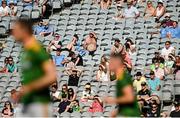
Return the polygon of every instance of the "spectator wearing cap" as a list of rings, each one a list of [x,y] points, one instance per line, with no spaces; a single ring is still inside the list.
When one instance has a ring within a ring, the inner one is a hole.
[[[134,7],[132,1],[128,1],[127,4],[127,8],[125,8],[122,16],[124,18],[136,18],[140,16],[140,13],[136,7]]]
[[[17,12],[18,9],[13,0],[12,0],[9,2],[10,14],[12,16],[16,16]]]
[[[159,110],[158,105],[159,104],[156,103],[152,104],[150,109],[147,114],[147,117],[160,117],[160,113]]]
[[[52,56],[53,62],[54,62],[56,66],[61,67],[63,67],[66,62],[65,57],[65,55],[61,55],[61,49],[57,49],[56,54],[55,56]]]
[[[34,34],[37,35],[46,36],[54,34],[53,33],[53,28],[47,23],[49,22],[43,22],[42,20],[37,24],[39,25],[34,26]]]
[[[0,8],[0,17],[5,16],[9,16],[10,14],[10,9],[7,5],[6,1],[2,1],[2,6]]]
[[[144,15],[146,18],[149,17],[153,17],[155,10],[155,9],[151,1],[148,1],[147,4],[144,14]]]
[[[165,6],[164,6],[162,1],[158,1],[158,3],[155,11],[153,16],[156,17],[156,22],[159,22],[160,18],[164,15],[166,10],[165,11]]]
[[[179,104],[176,100],[174,103],[175,110],[171,111],[170,116],[171,117],[178,117],[176,118],[180,117],[180,102]]]
[[[174,54],[175,52],[175,48],[171,46],[171,42],[170,41],[166,41],[165,43],[165,47],[162,49],[161,53],[162,57],[166,60],[168,60],[168,57],[170,53]]]
[[[150,90],[152,94],[153,93],[154,93],[160,90],[160,79],[156,77],[155,78],[155,74],[154,71],[151,71],[150,74],[150,78],[147,82]]]
[[[178,23],[179,22],[175,21],[174,20],[173,25],[171,28],[169,28],[168,32],[169,30],[168,34],[168,38],[180,38],[180,26],[179,28]]]
[[[133,87],[135,88],[136,92],[139,92],[142,88],[141,84],[142,82],[146,82],[146,78],[143,76],[141,72],[137,72],[136,74],[136,78],[133,83]]]
[[[164,16],[164,18],[166,19],[162,20],[161,25],[164,24],[168,27],[172,27],[173,25],[173,20],[171,20],[171,17],[169,13],[166,13]]]
[[[47,52],[56,51],[57,49],[61,49],[62,45],[62,42],[60,40],[60,35],[56,33],[54,36],[54,39],[50,41],[50,42],[47,49],[49,51]]]

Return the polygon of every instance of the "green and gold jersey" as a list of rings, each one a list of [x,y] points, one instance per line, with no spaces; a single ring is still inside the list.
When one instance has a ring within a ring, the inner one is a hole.
[[[32,45],[28,48],[24,50],[24,52],[22,56],[22,81],[21,79],[22,85],[27,85],[31,83],[32,82],[37,81],[35,80],[42,78],[44,74],[43,67],[42,67],[44,62],[48,61],[50,58],[49,54],[47,53],[46,53],[45,49],[43,49],[39,43],[34,39],[34,41]],[[22,103],[27,104],[34,102],[47,103],[50,101],[50,95],[49,88],[47,87],[38,91],[34,91],[28,94],[23,96],[21,100]],[[39,84],[41,84],[40,82]]]
[[[118,104],[118,114],[119,116],[132,117],[140,117],[140,112],[139,107],[136,99],[133,103],[129,104]],[[117,79],[116,88],[116,94],[117,98],[123,96],[123,89],[125,86],[132,85],[132,79],[128,72],[126,70],[121,77]]]

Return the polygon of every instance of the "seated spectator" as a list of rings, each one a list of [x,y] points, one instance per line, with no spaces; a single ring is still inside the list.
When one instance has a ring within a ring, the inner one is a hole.
[[[143,83],[141,82],[146,82],[146,78],[140,73],[142,72],[137,72],[136,74],[136,78],[133,82],[133,87],[135,88],[136,92],[139,92],[142,88],[141,84]]]
[[[67,106],[66,111],[67,112],[73,113],[74,112],[81,112],[81,107],[80,109],[79,101],[78,100],[74,100],[74,102],[73,100],[69,106]]]
[[[164,26],[171,27],[173,26],[173,22],[175,21],[171,20],[171,17],[169,13],[167,13],[163,16],[166,18],[161,21],[161,25],[164,24],[166,25]]]
[[[144,15],[146,17],[153,17],[155,10],[155,9],[151,1],[147,1],[147,4]]]
[[[150,79],[146,82],[148,82],[149,90],[150,88],[151,93],[154,93],[160,90],[160,79],[155,77],[155,75],[154,71],[151,71],[150,74]]]
[[[150,66],[150,70],[153,71],[155,71],[157,67],[156,68],[157,64],[159,68],[164,69],[164,64],[159,62],[158,59],[154,59],[156,60],[153,60],[153,62]]]
[[[6,1],[8,6],[9,6],[9,5],[12,1],[16,6],[17,4],[17,0],[0,0],[0,7],[2,5],[2,1]]]
[[[0,42],[0,52],[2,52],[2,50],[6,47],[4,43]]]
[[[10,8],[7,6],[6,1],[2,1],[2,6],[0,6],[0,17],[5,16],[9,16],[10,14]]]
[[[42,16],[44,17],[47,10],[50,6],[49,1],[47,0],[35,0],[38,6],[42,8]]]
[[[165,23],[162,23],[161,27],[160,32],[161,37],[159,38],[168,38],[169,27],[167,27]]]
[[[160,113],[158,107],[159,106],[155,103],[153,104],[152,104],[150,109],[147,114],[147,117],[160,117]]]
[[[51,99],[53,102],[60,101],[60,97],[61,99],[60,95],[60,91],[58,91],[58,88],[57,83],[55,83],[50,86],[51,94],[50,92]]]
[[[107,58],[104,54],[101,58],[101,62],[100,63],[103,68],[107,71],[109,71],[109,63]]]
[[[166,60],[168,60],[168,57],[170,53],[174,54],[175,52],[175,48],[171,46],[171,42],[170,41],[166,41],[165,43],[165,47],[162,49],[161,53],[162,57]]]
[[[83,102],[87,102],[88,100],[92,100],[94,97],[94,92],[95,91],[91,90],[91,84],[90,83],[86,83],[85,88],[85,89],[82,94],[81,101]]]
[[[60,100],[64,94],[67,98],[68,98],[68,85],[67,84],[63,84],[62,86],[62,90],[60,92]],[[67,100],[68,100],[68,99],[67,99]]]
[[[48,52],[55,51],[58,49],[61,49],[62,45],[62,42],[60,40],[60,35],[56,33],[54,36],[54,39],[49,43],[48,48],[47,47]]]
[[[152,63],[154,63],[158,62],[162,64],[164,64],[165,61],[163,57],[161,57],[160,53],[156,51],[154,54],[155,55],[152,59]]]
[[[56,56],[52,56],[53,62],[54,62],[56,66],[60,67],[64,67],[64,65],[67,61],[65,59],[65,55],[61,55],[61,50],[59,49],[57,49],[56,54]]]
[[[123,45],[121,44],[119,39],[115,39],[115,41],[113,47],[111,49],[111,53],[120,53],[122,51],[123,47]]]
[[[18,9],[13,0],[11,0],[9,4],[10,12],[11,17],[12,16],[16,16],[17,12]]]
[[[130,38],[126,38],[126,43],[124,44],[126,49],[126,50],[129,54],[130,55],[134,54],[136,52],[136,48],[134,43],[133,42]]]
[[[165,73],[168,74],[172,74],[172,70],[174,63],[175,58],[173,54],[170,53],[168,57],[168,60],[165,61],[164,70],[165,68]]]
[[[75,66],[83,66],[83,59],[80,55],[76,55],[74,52],[70,52],[69,55],[70,58],[71,56],[71,60],[70,61],[74,63]]]
[[[57,110],[59,114],[60,114],[64,112],[69,108],[67,107],[71,104],[70,100],[69,102],[66,94],[63,94],[62,96],[62,100],[58,106],[58,109]]]
[[[24,9],[32,10],[33,6],[33,0],[23,0],[23,5]]]
[[[173,66],[174,70],[175,78],[176,80],[180,80],[180,57],[178,56],[176,56],[175,63]]]
[[[76,99],[76,94],[72,88],[69,88],[68,91],[68,99],[71,103],[72,102]]]
[[[95,33],[94,32],[90,32],[92,33],[89,33],[88,37],[86,38],[83,44],[84,49],[88,51],[90,56],[91,54],[93,57],[95,50],[96,52],[97,46],[97,37]]]
[[[109,77],[109,72],[107,72],[107,68],[106,70],[103,65],[100,64],[99,66],[99,70],[97,71],[96,80],[99,81],[109,81],[110,75]]]
[[[108,9],[110,5],[110,0],[101,0],[100,5],[101,9]]]
[[[150,98],[150,94],[151,94],[150,90],[149,90],[147,85],[146,82],[142,82],[141,85],[141,89],[142,90],[138,91],[137,96],[138,103],[140,107],[141,111],[142,111],[144,106],[147,105],[147,100],[151,99]]]
[[[125,8],[125,9],[122,16],[124,18],[138,18],[140,15],[140,13],[137,8],[133,6],[132,2],[127,2],[127,8]]]
[[[160,78],[158,79],[163,80],[165,75],[164,68],[162,68],[161,69],[160,64],[161,63],[157,62],[155,64],[155,69],[153,70],[155,74],[155,77]]]
[[[45,22],[41,21],[37,24],[39,25],[34,26],[34,34],[37,35],[46,36],[54,34],[53,33],[53,28],[47,23],[49,22]]]
[[[77,50],[75,49],[80,47],[80,44],[78,40],[79,40],[79,38],[77,34],[76,33],[73,37],[73,38],[69,44],[68,44],[66,48],[70,51],[74,51],[72,52],[76,51]]]
[[[14,115],[14,111],[12,107],[12,104],[8,101],[6,101],[4,107],[2,111],[2,117],[4,118],[8,118],[13,116]]]
[[[179,28],[178,23],[179,22],[175,21],[174,20],[173,25],[171,28],[170,27],[168,31],[169,31],[167,35],[168,35],[168,38],[180,38],[180,26]]]
[[[79,79],[82,73],[82,71],[78,69],[74,68],[69,68],[71,69],[67,69],[66,71],[69,76],[68,85],[69,86],[77,86],[78,88]]]
[[[13,89],[9,92],[11,93],[10,96],[9,100],[12,105],[13,109],[14,108],[18,105],[18,101],[16,101],[18,97],[17,98],[18,94],[17,95],[18,92],[14,89]]]
[[[12,57],[9,57],[8,59],[9,63],[7,64],[7,68],[6,72],[11,73],[16,73],[17,72],[17,68],[14,62]]]
[[[175,110],[171,111],[170,116],[171,117],[178,117],[176,118],[180,117],[180,102],[179,104],[176,100],[174,103]]]
[[[1,68],[0,73],[6,73],[7,71],[7,66],[9,63],[9,58],[7,56],[4,60],[4,67]]]
[[[103,112],[103,103],[99,97],[98,95],[95,95],[93,100],[94,100],[91,105],[88,111],[89,112],[93,113],[98,112]]]
[[[153,16],[156,17],[156,20],[154,21],[159,22],[160,18],[164,15],[166,11],[165,6],[164,6],[162,1],[158,1],[158,4],[155,11]]]

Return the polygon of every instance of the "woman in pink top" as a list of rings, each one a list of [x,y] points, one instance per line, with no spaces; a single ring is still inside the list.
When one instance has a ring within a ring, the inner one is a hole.
[[[98,112],[103,112],[103,104],[98,95],[95,95],[94,98],[94,100],[91,106],[88,111],[93,113]]]

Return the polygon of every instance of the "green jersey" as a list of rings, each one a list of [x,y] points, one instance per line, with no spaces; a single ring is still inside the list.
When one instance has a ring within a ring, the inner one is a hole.
[[[38,42],[34,41],[33,45],[26,49],[25,50],[22,57],[22,85],[27,85],[39,79],[44,76],[43,63],[49,60],[50,58],[49,54],[45,51]],[[31,92],[26,95],[23,96],[21,100],[22,103],[27,104],[34,102],[44,103],[48,103],[50,100],[50,95],[49,88],[47,87],[40,90]],[[39,84],[41,84],[40,82]]]
[[[140,117],[140,112],[137,101],[136,99],[133,103],[129,104],[118,104],[118,115],[121,116],[136,117]],[[123,96],[123,88],[129,85],[132,85],[132,79],[130,75],[129,75],[127,71],[125,71],[121,77],[117,79],[116,88],[116,96],[119,97]]]

